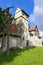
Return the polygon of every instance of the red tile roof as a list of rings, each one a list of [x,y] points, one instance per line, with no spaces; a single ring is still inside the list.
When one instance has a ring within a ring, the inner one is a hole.
[[[29,29],[29,31],[36,31],[36,26],[31,26]]]
[[[9,27],[9,31],[15,33],[13,32],[18,32],[18,29],[16,24],[14,23],[10,25],[12,26]]]

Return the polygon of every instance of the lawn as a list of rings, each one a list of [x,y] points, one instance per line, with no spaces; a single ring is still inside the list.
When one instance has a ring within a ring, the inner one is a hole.
[[[11,50],[10,53],[9,57],[6,56],[6,52],[4,52],[0,58],[0,65],[43,65],[43,47],[37,47],[39,48],[34,48],[21,50],[20,49],[18,50]]]

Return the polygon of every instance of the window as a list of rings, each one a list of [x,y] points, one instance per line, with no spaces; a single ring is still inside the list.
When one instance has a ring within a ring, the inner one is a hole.
[[[27,42],[26,45],[28,48],[28,40],[25,42]]]
[[[24,41],[24,36],[23,39]]]

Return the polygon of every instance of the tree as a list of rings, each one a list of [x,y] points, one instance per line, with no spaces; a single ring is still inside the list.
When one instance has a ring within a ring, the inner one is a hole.
[[[1,7],[0,9],[0,32],[2,32],[4,25],[4,17],[5,15]],[[4,36],[3,38],[2,36],[2,44],[0,52],[0,55],[2,53],[3,45]]]
[[[12,15],[9,13],[9,9],[13,7],[8,7],[5,11],[4,9],[5,15],[5,26],[7,29],[7,56],[9,56],[9,27],[13,19]]]
[[[1,51],[2,52],[4,41],[5,30],[7,27],[7,56],[9,56],[9,27],[13,19],[12,15],[9,13],[9,11],[10,7],[8,8],[4,10],[3,11],[1,7],[0,10],[0,32],[3,32],[2,42]]]

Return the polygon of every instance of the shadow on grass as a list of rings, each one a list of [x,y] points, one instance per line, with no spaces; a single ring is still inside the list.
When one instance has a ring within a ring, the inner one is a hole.
[[[6,63],[13,61],[13,59],[17,56],[21,55],[21,53],[25,51],[29,51],[29,49],[34,49],[36,47],[31,47],[33,48],[22,49],[10,50],[9,55],[9,56],[8,58],[6,52],[3,53],[0,57],[0,65],[1,65],[5,62]]]

